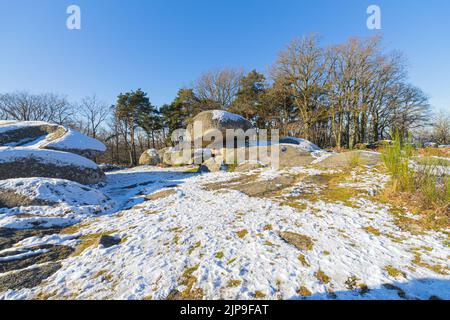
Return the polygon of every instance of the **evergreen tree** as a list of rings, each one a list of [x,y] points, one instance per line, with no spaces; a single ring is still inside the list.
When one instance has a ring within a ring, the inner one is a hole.
[[[115,114],[119,121],[123,121],[127,126],[128,130],[130,149],[129,147],[130,163],[133,166],[138,164],[137,158],[135,138],[135,131],[139,123],[139,115],[142,114],[142,110],[147,108],[151,105],[146,93],[139,89],[138,90],[120,94],[117,99],[117,102],[115,108]],[[125,137],[126,139],[127,132],[125,132]]]
[[[166,105],[162,106],[160,110],[163,120],[164,124],[168,129],[169,138],[174,130],[182,128],[186,128],[188,121],[202,110],[201,106],[202,104],[198,98],[195,95],[192,89],[180,89],[175,99],[170,105]]]
[[[240,84],[236,99],[233,102],[230,111],[241,115],[257,124],[261,124],[260,118],[264,117],[265,113],[264,96],[267,90],[266,80],[264,76],[255,70],[254,70],[240,80]]]
[[[148,143],[147,147],[150,149],[150,136],[152,141],[152,148],[156,148],[155,133],[163,129],[163,120],[160,113],[154,105],[150,104],[144,106],[139,110],[138,117],[138,125],[144,130],[147,135],[147,139]]]

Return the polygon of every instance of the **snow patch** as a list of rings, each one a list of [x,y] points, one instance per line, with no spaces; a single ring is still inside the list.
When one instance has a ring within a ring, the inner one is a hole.
[[[0,181],[0,190],[13,190],[17,193],[27,197],[27,198],[40,200],[51,203],[65,203],[68,205],[100,205],[109,200],[103,193],[95,189],[68,180],[44,178],[19,178],[15,179],[12,179]]]
[[[18,121],[2,120],[4,121],[0,121],[0,134],[5,132],[12,131],[28,127],[41,126],[50,125],[49,123],[40,121]]]
[[[245,118],[239,115],[225,111],[221,110],[213,110],[212,113],[213,113],[212,120],[216,120],[220,122],[225,122],[230,121],[234,122],[241,121],[247,121]]]
[[[45,147],[66,150],[92,150],[102,152],[106,152],[106,146],[101,142],[96,139],[89,137],[74,130],[68,129],[64,136],[49,142],[44,142],[40,147]]]
[[[301,138],[291,137],[286,137],[280,140],[281,145],[282,144],[293,144],[298,146],[305,151],[310,152],[314,152],[321,151],[321,150],[318,146],[307,140]]]
[[[0,163],[5,163],[12,162],[35,159],[40,162],[54,165],[63,167],[66,166],[75,166],[93,169],[97,169],[98,167],[94,162],[88,159],[78,155],[70,153],[60,151],[36,149],[20,147],[10,148],[12,147],[0,147]]]

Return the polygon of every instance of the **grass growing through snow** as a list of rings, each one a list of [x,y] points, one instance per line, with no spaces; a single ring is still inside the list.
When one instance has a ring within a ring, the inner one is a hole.
[[[413,151],[410,143],[401,141],[397,134],[392,144],[386,148],[382,157],[385,166],[392,179],[391,185],[382,196],[390,202],[398,206],[407,208],[413,212],[422,214],[424,218],[419,221],[422,227],[434,229],[440,229],[448,227],[450,223],[450,179],[449,175],[433,162],[416,164],[412,167],[413,159]]]
[[[352,169],[363,165],[364,163],[359,153],[357,152],[351,152],[347,154],[347,168]]]
[[[390,265],[389,265],[384,268],[388,275],[394,278],[401,278],[406,276],[405,273],[397,269]]]
[[[412,147],[410,143],[402,143],[402,142],[398,135],[396,135],[391,146],[386,147],[382,157],[383,161],[386,168],[391,175],[393,184],[392,188],[396,191],[407,191],[405,192],[411,191],[413,179],[413,176],[410,167],[410,162],[412,155]]]

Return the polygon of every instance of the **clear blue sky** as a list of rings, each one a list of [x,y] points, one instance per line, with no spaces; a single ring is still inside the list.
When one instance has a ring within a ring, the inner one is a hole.
[[[439,108],[450,109],[450,1],[446,0],[339,0],[270,0],[84,0],[0,0],[0,93],[25,89],[31,92],[54,92],[66,94],[71,101],[95,93],[108,103],[113,103],[118,93],[139,87],[148,92],[152,102],[158,106],[172,101],[178,89],[189,85],[204,71],[225,66],[243,67],[247,70],[256,69],[265,72],[275,60],[278,53],[292,38],[313,32],[321,33],[326,44],[343,42],[350,36],[364,36],[376,34],[366,28],[366,10],[369,4],[378,4],[382,10],[382,30],[387,48],[403,51],[408,56],[411,81],[430,95],[432,104]],[[66,30],[66,7],[71,4],[80,5],[82,12],[82,31]]]

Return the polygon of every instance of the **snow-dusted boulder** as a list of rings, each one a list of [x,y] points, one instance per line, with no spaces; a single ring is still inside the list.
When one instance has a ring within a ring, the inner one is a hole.
[[[213,132],[218,130],[223,134],[223,143],[226,143],[226,129],[241,129],[245,131],[252,128],[252,124],[242,116],[221,110],[212,110],[208,111],[202,112],[193,118],[192,123],[188,125],[187,130],[189,134],[191,141],[198,141],[208,136]],[[202,124],[202,129],[198,132],[194,132],[194,125],[197,121]],[[202,147],[206,147],[212,143],[209,139],[203,139],[209,141],[203,141]],[[224,145],[218,144],[214,149],[221,149]]]
[[[100,155],[106,151],[105,145],[99,141],[84,135],[74,130],[57,125],[45,122],[27,121],[0,121],[0,146],[7,146],[16,147],[20,146],[38,149],[46,149],[69,152],[90,158],[94,158]]]
[[[62,204],[69,206],[102,206],[111,200],[98,190],[71,181],[59,179],[39,178],[19,178],[17,179],[11,179],[0,181],[0,207],[14,208],[15,207],[42,206],[52,206]]]
[[[92,161],[88,159],[75,154],[65,152],[21,147],[14,148],[8,147],[0,147],[0,180],[18,178],[39,177],[64,179],[78,182],[82,184],[96,184],[105,180],[105,176],[101,169]]]
[[[97,140],[82,134],[74,130],[70,129],[64,129],[66,130],[64,134],[59,134],[53,133],[48,136],[45,141],[40,144],[40,147],[46,149],[69,152],[80,155],[92,159],[103,154],[106,150],[106,146],[101,142]]]
[[[155,166],[161,163],[161,159],[160,158],[157,150],[153,149],[148,149],[150,150],[146,150],[141,156],[139,160],[139,164],[142,165],[146,165]]]
[[[308,152],[316,152],[321,150],[318,146],[311,142],[307,140],[301,138],[289,137],[283,137],[285,138],[280,139],[279,143],[282,144],[292,144],[297,146],[302,150]]]
[[[207,160],[200,166],[199,171],[202,172],[217,172],[222,171],[227,169],[223,156],[218,155]]]
[[[64,135],[66,129],[63,127],[45,122],[33,121],[0,121],[0,146],[19,146],[31,144],[39,142],[43,138],[53,133],[55,138]]]

